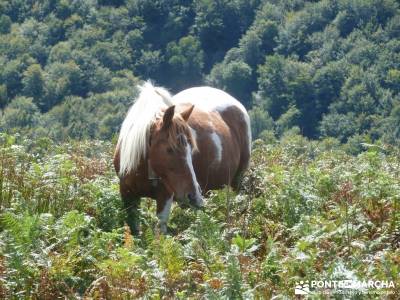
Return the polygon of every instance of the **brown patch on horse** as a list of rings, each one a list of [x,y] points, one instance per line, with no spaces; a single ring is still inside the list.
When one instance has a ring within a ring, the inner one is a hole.
[[[193,155],[193,163],[197,178],[203,192],[213,189],[217,189],[230,184],[234,189],[238,188],[241,176],[247,168],[250,156],[246,122],[240,109],[232,105],[221,112],[217,111],[207,112],[195,108],[187,124],[196,131],[199,153]],[[213,133],[217,134],[221,142],[222,150],[222,161],[218,162],[215,161],[217,153],[214,143],[211,136]],[[176,109],[187,109],[189,104],[181,104]]]
[[[221,116],[228,125],[232,134],[238,145],[239,163],[236,171],[232,179],[231,185],[235,190],[239,190],[241,180],[243,175],[248,168],[251,154],[250,151],[249,139],[248,135],[246,122],[240,109],[233,106],[221,112]]]

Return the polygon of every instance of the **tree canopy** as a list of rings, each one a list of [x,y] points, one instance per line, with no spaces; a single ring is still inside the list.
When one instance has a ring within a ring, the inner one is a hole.
[[[46,134],[56,139],[71,138],[110,138],[116,133],[124,115],[136,94],[135,85],[142,80],[152,79],[157,84],[167,87],[174,93],[192,86],[207,84],[223,89],[235,96],[252,112],[254,137],[261,137],[264,130],[279,138],[287,129],[298,128],[303,135],[311,138],[332,137],[344,142],[355,136],[395,144],[399,142],[400,76],[400,15],[398,2],[393,0],[355,0],[315,1],[293,0],[278,1],[270,0],[233,1],[185,0],[92,0],[74,1],[70,0],[38,1],[0,0],[0,117],[1,131],[17,131],[20,127],[34,134]],[[11,121],[13,115],[31,117]]]

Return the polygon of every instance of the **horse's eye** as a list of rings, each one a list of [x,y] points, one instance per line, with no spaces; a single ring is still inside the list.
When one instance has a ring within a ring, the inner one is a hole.
[[[167,153],[169,154],[173,154],[174,150],[173,152],[173,149],[170,147],[167,148]]]

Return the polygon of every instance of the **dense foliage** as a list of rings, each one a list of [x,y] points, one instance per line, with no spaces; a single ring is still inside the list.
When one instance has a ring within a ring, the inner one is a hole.
[[[136,92],[134,86],[141,80],[151,79],[175,92],[194,85],[209,84],[227,90],[251,109],[254,136],[279,136],[293,127],[308,138],[333,137],[342,142],[353,141],[371,142],[380,139],[387,143],[397,144],[400,136],[400,18],[398,2],[391,0],[331,0],[315,1],[293,0],[217,0],[171,0],[52,0],[36,1],[0,0],[0,131],[21,132],[37,137],[49,136],[61,140],[71,137],[110,138],[116,131]]]
[[[328,0],[316,1],[294,0],[168,0],[0,0],[0,298],[21,299],[91,298],[98,299],[160,298],[195,299],[293,298],[295,282],[303,280],[365,279],[392,280],[400,287],[400,153],[397,147],[400,143],[400,21],[399,0]],[[204,212],[175,206],[169,224],[170,235],[159,235],[154,201],[146,198],[140,209],[142,234],[139,238],[130,236],[118,191],[118,180],[111,165],[114,138],[129,106],[137,94],[136,85],[147,78],[175,92],[191,86],[205,84],[221,88],[236,96],[250,111],[253,136],[261,138],[254,143],[251,167],[244,179],[242,190],[238,195],[227,189],[208,193]],[[371,290],[370,298],[381,298]]]
[[[398,149],[366,145],[368,151],[352,157],[332,139],[313,143],[298,135],[285,136],[280,142],[267,145],[260,140],[255,143],[251,168],[244,180],[242,193],[236,195],[228,190],[209,192],[205,211],[196,211],[174,206],[170,222],[171,236],[159,235],[156,229],[155,201],[148,199],[142,202],[140,213],[143,233],[140,239],[131,237],[128,227],[123,225],[124,215],[118,193],[118,186],[110,165],[112,150],[110,143],[100,142],[70,143],[58,146],[46,138],[34,142],[2,134],[0,155],[0,298],[23,298],[44,299],[92,297],[96,299],[125,299],[143,297],[150,299],[170,298],[181,299],[247,299],[257,297],[269,299],[273,296],[293,298],[295,281],[304,280],[367,279],[393,280],[400,288],[400,181],[400,157]],[[370,298],[380,299],[382,295],[374,294],[377,290],[371,290]]]

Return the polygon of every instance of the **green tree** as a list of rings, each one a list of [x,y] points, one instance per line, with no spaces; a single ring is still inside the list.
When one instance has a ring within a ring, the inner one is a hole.
[[[130,65],[129,57],[128,53],[124,53],[120,45],[118,46],[114,43],[98,41],[92,48],[93,57],[96,57],[100,63],[104,66],[112,70],[118,70]]]
[[[300,111],[294,106],[291,106],[285,113],[280,116],[280,117],[276,122],[276,130],[277,134],[281,136],[286,131],[287,131],[292,128],[300,125],[299,123],[301,115]]]
[[[276,118],[288,109],[291,100],[287,94],[286,85],[286,80],[285,71],[286,61],[284,57],[276,55],[272,56],[268,56],[266,59],[265,64],[258,68],[258,83],[262,96],[265,100],[265,107],[270,113],[273,118]]]
[[[135,68],[137,72],[141,74],[144,78],[154,78],[158,79],[163,76],[160,72],[161,65],[163,61],[163,57],[161,56],[161,52],[157,50],[155,51],[142,50],[141,53],[140,57],[135,63]]]
[[[0,16],[0,34],[6,34],[10,32],[12,23],[11,18],[8,16],[3,14],[3,15]]]
[[[374,0],[362,1],[344,0],[339,2],[339,7],[340,11],[337,15],[334,21],[342,36],[346,36],[351,33],[354,29],[362,26],[368,23],[375,23],[383,25],[390,19],[397,10],[398,4],[393,0],[380,1]]]
[[[259,36],[256,31],[252,30],[246,33],[241,39],[239,43],[239,48],[241,52],[243,59],[247,64],[253,68],[262,62],[262,60],[265,55],[264,51],[262,49],[262,40]]]
[[[386,139],[390,143],[399,145],[400,143],[400,102],[398,101],[396,105],[393,108],[391,112],[390,116],[387,121],[387,125],[384,135],[383,133],[384,139]]]
[[[66,63],[55,63],[50,66],[47,71],[46,90],[46,96],[41,104],[41,108],[46,111],[56,104],[61,102],[66,96],[73,95],[80,95],[84,93],[84,91],[82,88],[82,77],[83,75],[81,70],[75,62],[71,60]]]
[[[140,56],[140,51],[144,49],[145,47],[145,42],[144,40],[142,31],[138,29],[134,29],[136,30],[129,31],[125,39],[131,53],[132,61],[133,61],[137,60]]]
[[[323,137],[334,137],[338,139],[342,142],[346,142],[349,137],[357,133],[358,133],[357,126],[355,122],[355,117],[353,113],[343,114],[331,113],[324,116],[321,122],[320,127],[320,132]]]
[[[23,92],[25,96],[34,98],[32,99],[36,104],[40,103],[40,100],[43,95],[44,87],[44,81],[43,70],[39,64],[33,64],[27,68],[23,74],[22,82],[23,86]]]
[[[312,69],[310,65],[305,63],[299,62],[295,60],[288,60],[280,56],[275,55],[267,58],[266,63],[259,68],[259,84],[263,97],[266,101],[266,108],[270,111],[273,118],[276,119],[281,115],[288,110],[290,106],[294,106],[298,108],[300,112],[299,121],[299,125],[302,131],[306,136],[313,137],[316,133],[316,127],[322,115],[315,109],[316,103],[315,96],[315,92],[312,85]]]
[[[314,75],[312,79],[312,84],[315,91],[316,105],[315,109],[317,110],[319,115],[321,115],[327,112],[330,104],[339,99],[342,86],[344,84],[346,72],[342,64],[333,62],[317,70]]]
[[[250,119],[251,121],[251,128],[252,134],[254,139],[258,138],[261,133],[265,130],[269,130],[270,131],[274,130],[274,124],[273,119],[269,116],[268,112],[263,109],[264,108],[258,107],[257,106],[252,108],[249,112]]]
[[[387,72],[386,82],[390,88],[394,91],[398,93],[400,92],[400,70],[396,69],[390,69],[388,73]]]
[[[200,83],[202,75],[203,64],[203,52],[200,47],[200,43],[192,36],[188,36],[180,39],[178,43],[173,42],[167,45],[166,52],[166,57],[170,74],[170,85],[177,89],[182,89],[191,85],[195,85]]]
[[[398,15],[394,15],[388,22],[386,29],[386,33],[390,39],[399,38],[400,38],[400,15],[396,14]]]
[[[62,41],[53,46],[49,54],[48,61],[49,64],[57,62],[60,63],[64,63],[70,60],[72,60],[72,50],[71,45],[70,43],[66,41]]]
[[[21,80],[22,74],[21,74],[23,67],[20,60],[11,60],[6,63],[0,71],[0,76],[2,83],[6,85],[8,93],[11,96],[15,96],[21,88],[22,87]]]
[[[207,79],[210,84],[221,88],[227,91],[241,101],[244,105],[249,107],[251,103],[251,91],[253,90],[252,79],[252,71],[251,67],[242,61],[233,61],[226,64],[217,64],[212,70],[210,74]]]
[[[203,49],[206,55],[205,65],[207,70],[211,69],[212,64],[223,57],[225,51],[234,46],[241,36],[249,26],[254,14],[254,8],[258,5],[258,1],[243,1],[245,0],[231,1],[226,0],[216,1],[203,0],[195,2],[195,17],[194,30],[200,41]]]
[[[0,118],[0,124],[3,129],[7,131],[18,132],[18,129],[25,128],[32,128],[37,126],[39,121],[40,114],[37,106],[33,103],[32,98],[22,97],[18,97],[13,99],[9,105],[5,109],[2,114]]]
[[[335,1],[330,1],[324,0],[317,3],[307,3],[304,9],[298,12],[294,12],[286,21],[283,29],[279,33],[279,42],[278,51],[283,54],[287,55],[293,53],[295,53],[301,57],[304,57],[311,49],[309,37],[314,32],[323,30],[325,26],[329,24],[335,17],[337,12],[337,5]]]
[[[0,108],[6,107],[5,106],[7,103],[8,105],[9,99],[7,93],[7,89],[6,85],[2,84],[0,86]]]

